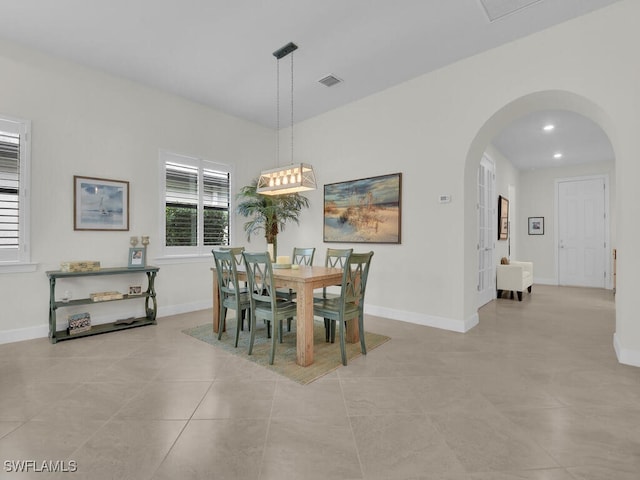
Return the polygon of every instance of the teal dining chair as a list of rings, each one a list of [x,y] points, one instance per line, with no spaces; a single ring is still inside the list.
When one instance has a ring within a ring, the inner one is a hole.
[[[347,365],[345,332],[348,320],[358,321],[360,342],[362,354],[367,354],[366,350],[364,326],[364,300],[368,276],[373,252],[349,254],[344,263],[342,281],[340,294],[336,297],[328,298],[314,298],[314,314],[324,318],[330,322],[331,330],[335,331],[335,322],[339,323],[340,346],[343,365]]]
[[[268,253],[252,253],[244,252],[243,255],[246,268],[249,286],[250,310],[250,333],[249,356],[252,352],[255,338],[256,320],[261,319],[272,325],[270,358],[269,363],[274,364],[275,351],[277,339],[282,343],[282,323],[284,319],[296,317],[296,304],[286,300],[277,298],[274,285],[272,264]]]
[[[216,272],[218,280],[219,298],[219,313],[218,340],[220,340],[223,332],[226,328],[226,317],[228,308],[236,310],[236,328],[235,347],[237,347],[242,323],[245,316],[243,312],[246,312],[250,307],[250,299],[247,289],[240,289],[237,273],[237,265],[236,258],[232,252],[228,250],[212,250],[216,267]]]
[[[241,247],[221,246],[218,250],[224,251],[228,251],[232,253],[235,258],[236,262],[236,267],[243,266],[243,259],[242,254],[246,247]],[[240,324],[240,328],[243,332],[244,328],[244,324],[246,316],[246,310],[243,310],[241,315]],[[240,291],[244,293],[248,291],[247,287],[246,282],[239,282]]]
[[[347,249],[338,249],[328,248],[325,257],[325,267],[336,268],[342,269],[349,255],[353,252],[353,248]],[[333,342],[335,338],[335,328],[333,331],[333,337],[331,334],[331,323],[329,319],[325,317],[324,321],[326,342]],[[340,295],[332,294],[327,291],[327,287],[323,287],[321,296],[316,297],[321,299],[336,298]]]
[[[304,248],[294,247],[292,255],[292,264],[312,266],[315,253],[315,247]]]
[[[242,253],[244,252],[245,248],[245,247],[220,246],[219,249],[221,251],[228,251],[232,253],[233,254],[236,261],[236,266],[240,266],[243,264],[243,260]]]
[[[304,248],[298,247],[294,247],[291,259],[292,259],[292,265],[312,266],[316,248],[314,247]],[[293,301],[296,297],[296,292],[291,289],[282,288],[276,290],[277,297],[290,301]],[[291,317],[287,321],[287,330],[291,332]]]
[[[294,247],[292,255],[292,265],[312,266],[315,253],[315,247],[305,248]],[[295,299],[296,293],[293,289],[281,289],[276,290],[278,297],[290,301]]]

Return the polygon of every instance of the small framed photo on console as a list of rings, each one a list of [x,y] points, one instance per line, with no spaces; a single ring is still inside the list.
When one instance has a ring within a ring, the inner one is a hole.
[[[141,268],[145,267],[146,263],[145,254],[145,248],[141,247],[139,248],[135,247],[133,248],[129,248],[129,253],[128,268]]]

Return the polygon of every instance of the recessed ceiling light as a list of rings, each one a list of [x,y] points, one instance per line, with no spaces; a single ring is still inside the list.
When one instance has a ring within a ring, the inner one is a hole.
[[[558,159],[562,158],[563,154],[558,152],[559,153],[556,153],[552,156],[556,159]]]
[[[544,126],[543,129],[545,132],[549,132],[555,129],[555,125],[551,124],[548,124]]]

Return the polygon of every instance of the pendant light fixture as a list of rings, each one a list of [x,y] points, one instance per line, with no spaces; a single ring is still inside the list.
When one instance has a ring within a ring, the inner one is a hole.
[[[293,163],[293,83],[294,78],[293,57],[293,52],[299,47],[291,42],[273,53],[276,58],[276,67],[277,93],[276,97],[277,109],[277,161],[279,166],[280,148],[280,102],[279,87],[280,67],[279,63],[281,59],[290,54],[291,66],[291,162],[289,165],[268,170],[262,171],[257,183],[257,193],[265,195],[278,195],[302,192],[316,189],[316,184],[315,175],[313,169],[310,165],[303,163]]]

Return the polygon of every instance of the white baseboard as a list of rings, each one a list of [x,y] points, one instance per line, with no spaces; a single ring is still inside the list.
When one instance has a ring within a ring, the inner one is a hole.
[[[558,281],[556,278],[540,278],[534,277],[534,290],[536,284],[542,285],[559,286]],[[609,281],[606,286],[604,288],[608,290],[612,290],[613,288]]]
[[[432,327],[456,332],[465,333],[478,324],[479,318],[477,313],[464,320],[460,320],[412,312],[404,311],[366,304],[365,307],[365,313],[376,316]]]
[[[640,367],[640,350],[636,350],[624,349],[621,345],[616,332],[614,334],[613,341],[614,347],[619,363],[636,367]]]
[[[44,338],[48,337],[49,327],[47,323],[35,326],[11,330],[0,331],[0,344],[10,343],[40,338]],[[158,318],[212,308],[212,300],[206,300],[204,301],[163,307],[159,307],[157,315]],[[139,317],[144,315],[143,309],[124,313],[110,314],[90,317],[93,325],[98,325],[113,322],[119,319],[131,317]],[[59,321],[58,329],[62,325]]]
[[[39,338],[44,338],[48,336],[48,324],[43,324],[37,326],[17,329],[0,331],[0,344],[3,344],[17,342]]]
[[[451,331],[463,333],[467,332],[478,324],[479,318],[477,313],[464,320],[455,319],[393,309],[371,305],[365,305],[365,312],[368,314]],[[37,326],[5,331],[0,331],[0,344],[48,337],[48,324],[42,324]],[[204,300],[204,301],[160,307],[157,314],[159,318],[212,308],[212,300]],[[92,317],[92,323],[96,325],[111,322],[129,316],[140,316],[140,312],[132,312],[128,315],[121,312],[117,314]]]
[[[213,299],[207,300],[185,304],[174,305],[162,307],[159,308],[157,316],[159,318],[202,310],[208,309],[213,307]]]

